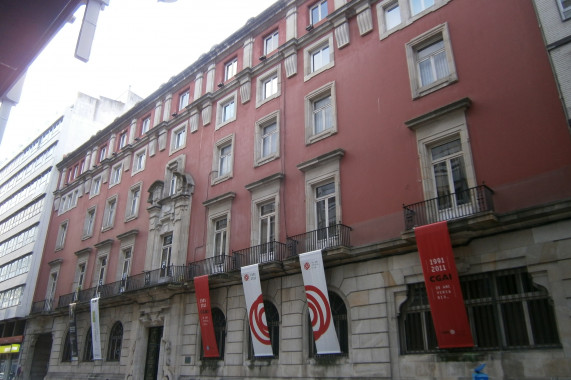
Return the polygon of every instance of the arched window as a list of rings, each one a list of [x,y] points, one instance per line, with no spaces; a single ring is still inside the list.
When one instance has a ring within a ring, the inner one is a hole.
[[[123,333],[123,327],[121,322],[116,322],[111,329],[110,333],[109,340],[107,355],[107,361],[120,361],[122,343]]]
[[[93,356],[92,335],[92,330],[90,327],[87,332],[84,347],[83,357],[83,361],[94,361]]]
[[[215,336],[220,356],[214,359],[218,360],[224,358],[225,343],[226,333],[226,320],[224,315],[222,311],[218,308],[212,308],[212,318]],[[205,358],[203,350],[201,345],[201,360],[208,360],[213,358]]]
[[[328,292],[329,301],[332,313],[332,321],[334,325],[336,333],[339,343],[342,356],[348,356],[348,332],[347,309],[343,300],[336,294],[332,292]],[[308,315],[309,357],[318,357],[313,334],[310,315],[308,310]]]
[[[264,301],[264,307],[270,338],[274,358],[278,358],[279,354],[279,314],[277,309],[272,303],[268,301]],[[253,346],[251,338],[251,331],[248,335],[249,339],[249,343],[248,358],[253,360],[254,356]]]
[[[71,346],[69,329],[65,336],[65,338],[63,344],[63,350],[61,360],[63,362],[71,362],[72,358],[71,355]]]

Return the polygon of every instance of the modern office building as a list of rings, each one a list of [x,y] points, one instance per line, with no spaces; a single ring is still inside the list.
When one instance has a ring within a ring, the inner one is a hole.
[[[22,355],[23,379],[199,379],[216,378],[349,379],[466,379],[482,363],[491,378],[524,379],[571,378],[570,272],[571,248],[571,137],[532,1],[402,0],[331,0],[309,1],[281,0],[250,21],[58,163],[60,175]]]
[[[116,116],[126,112],[125,103],[105,98],[96,98],[80,93],[73,106],[68,108],[62,116],[0,169],[0,371],[7,379],[17,371],[20,346],[24,338],[25,320],[30,311],[36,282],[53,203],[53,193],[57,188],[59,176],[56,163],[62,160],[64,154],[77,148],[80,142],[85,140],[109,123]],[[141,98],[129,93],[129,101],[131,106]],[[79,176],[88,168],[81,166],[72,175]]]

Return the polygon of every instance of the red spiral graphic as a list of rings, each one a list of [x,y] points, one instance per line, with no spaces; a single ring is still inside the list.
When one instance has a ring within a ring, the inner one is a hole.
[[[257,340],[263,344],[267,345],[271,345],[269,330],[265,320],[265,310],[261,293],[257,299],[253,302],[249,312],[249,322],[251,331],[254,336]]]
[[[308,301],[308,306],[311,311],[312,317],[311,322],[315,341],[317,341],[328,329],[331,322],[331,313],[329,304],[327,298],[319,288],[311,285],[305,285],[306,297]],[[318,296],[319,300],[314,296]]]

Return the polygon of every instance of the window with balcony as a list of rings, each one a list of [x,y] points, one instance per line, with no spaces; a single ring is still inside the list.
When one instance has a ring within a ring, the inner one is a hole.
[[[167,235],[163,237],[161,256],[161,260],[160,277],[163,278],[171,275],[170,271],[172,251],[173,237],[172,233]]]
[[[106,272],[108,261],[107,255],[103,255],[105,256],[99,256],[97,261],[97,265],[95,273],[95,282],[94,287],[100,286],[105,284],[106,276]]]
[[[76,270],[74,285],[72,291],[73,292],[82,290],[84,287],[84,283],[86,274],[87,262],[87,258],[85,258],[83,262],[78,263]]]

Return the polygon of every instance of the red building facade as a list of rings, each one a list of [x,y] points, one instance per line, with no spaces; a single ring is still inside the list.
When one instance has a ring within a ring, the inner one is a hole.
[[[330,1],[279,1],[69,155],[58,165],[62,173],[26,336],[30,336],[23,370],[27,377],[39,364],[48,364],[47,378],[75,378],[101,372],[108,378],[280,377],[285,378],[459,378],[469,376],[474,361],[486,362],[493,377],[546,378],[569,375],[570,335],[564,283],[570,277],[561,269],[568,257],[571,185],[571,139],[532,4],[515,0],[483,3],[458,0]],[[449,350],[437,347],[414,234],[414,227],[447,221],[475,347]],[[298,254],[321,249],[331,307],[341,354],[323,356],[314,350]],[[252,350],[239,268],[258,263],[274,357],[261,359]],[[204,358],[193,278],[209,275],[212,315],[220,358]],[[99,295],[102,360],[93,360],[89,299]],[[77,352],[70,345],[70,303],[75,305]],[[38,342],[52,341],[42,362]],[[86,165],[90,169],[76,176],[77,165]]]

